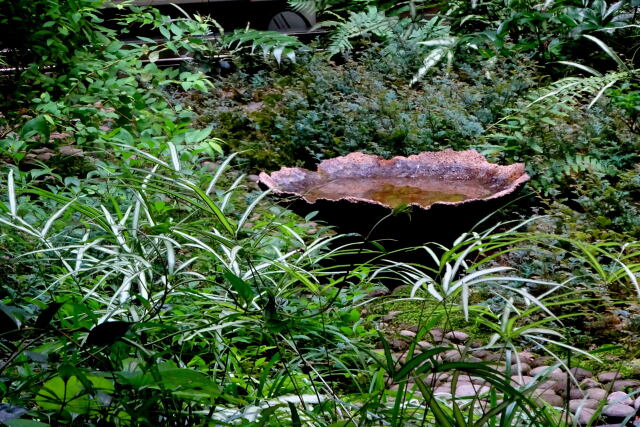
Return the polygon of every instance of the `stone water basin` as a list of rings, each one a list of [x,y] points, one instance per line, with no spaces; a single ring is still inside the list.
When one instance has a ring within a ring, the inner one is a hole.
[[[367,236],[377,239],[390,239],[409,245],[435,241],[446,243],[471,227],[488,214],[507,203],[529,179],[522,163],[505,166],[490,163],[480,154],[473,150],[461,151],[446,150],[438,152],[426,152],[406,157],[399,156],[388,160],[358,152],[320,162],[316,171],[298,168],[284,168],[271,174],[260,173],[261,187],[271,189],[281,202],[302,216],[317,210],[317,218],[337,227],[340,232],[352,232]]]

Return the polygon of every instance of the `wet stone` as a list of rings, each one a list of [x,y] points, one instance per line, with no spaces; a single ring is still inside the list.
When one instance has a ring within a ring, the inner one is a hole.
[[[401,330],[399,333],[400,336],[410,338],[414,338],[416,335],[416,333],[408,330]]]
[[[598,388],[594,388],[586,391],[586,396],[591,399],[602,400],[606,398],[608,393],[604,389]]]
[[[612,390],[615,391],[621,391],[625,390],[629,388],[636,388],[640,385],[640,381],[636,380],[617,380],[613,382]]]
[[[400,339],[395,339],[395,338],[390,340],[389,345],[390,345],[392,349],[399,351],[403,351],[407,349],[409,345],[409,343],[404,340]]]
[[[582,368],[571,368],[570,371],[576,379],[577,381],[581,381],[585,379],[593,377],[593,373],[590,371],[586,370]]]
[[[532,368],[531,367],[528,363],[520,363],[520,365],[514,363],[511,367],[511,371],[516,373],[519,372],[524,375],[526,375],[530,372]]]
[[[478,348],[482,346],[483,345],[483,341],[478,339],[472,341],[467,345],[472,348]]]
[[[448,388],[447,385],[443,385],[438,387],[434,390],[434,394],[439,395],[445,394],[452,395],[451,386],[451,384],[448,384]]]
[[[612,404],[606,406],[603,411],[604,415],[614,418],[625,418],[634,415],[636,411],[633,407],[628,405],[622,404]]]
[[[617,392],[612,392],[607,398],[608,402],[615,404],[632,405],[634,401],[630,398],[628,394],[621,391],[615,391]]]
[[[434,347],[431,343],[424,341],[419,341],[417,344],[417,346],[425,350],[426,350],[430,349]]]
[[[575,412],[578,408],[583,407],[581,408],[596,409],[600,405],[600,401],[593,399],[573,399],[569,401],[569,408],[573,411]]]
[[[534,391],[534,396],[540,401],[545,402],[553,406],[557,406],[558,407],[563,405],[564,401],[561,397],[556,394],[552,392],[538,392],[539,390]]]
[[[381,320],[387,322],[392,321],[397,315],[402,313],[403,312],[399,311],[395,310],[397,311],[391,311],[382,317]]]
[[[581,425],[585,425],[589,423],[594,416],[596,411],[595,409],[586,408],[582,408],[579,412],[576,413],[577,422]]]
[[[491,389],[486,386],[482,386],[471,384],[463,384],[457,386],[455,393],[455,397],[476,396],[487,392]]]
[[[530,365],[533,366],[532,363],[533,363],[535,359],[535,355],[532,353],[527,351],[523,351],[518,353],[518,359],[519,359],[521,363],[525,363]]]
[[[476,350],[471,353],[474,357],[477,357],[481,359],[486,359],[487,357],[487,356],[491,355],[491,352],[487,350],[482,349],[480,350]]]
[[[545,373],[545,375],[549,376],[553,373],[562,373],[562,371],[558,368],[552,369],[551,371],[549,366],[541,366],[534,368],[530,371],[530,375],[535,376],[537,376],[543,373]]]
[[[443,329],[441,328],[434,328],[429,331],[429,333],[432,337],[435,343],[439,343],[443,341],[444,336]]]
[[[457,350],[449,350],[444,353],[444,360],[450,362],[454,362],[461,361],[462,357],[459,351]]]
[[[555,393],[555,389],[557,385],[558,384],[554,381],[548,380],[538,384],[536,388],[540,390],[547,390],[551,392]]]
[[[636,410],[640,410],[640,396],[636,398],[634,402],[634,405],[633,405]]]
[[[587,394],[586,392],[577,388],[571,388],[569,391],[569,399],[573,400],[576,399],[583,399]],[[566,395],[566,389],[563,388],[561,392],[559,393],[562,395]]]
[[[517,385],[524,385],[529,383],[533,381],[533,377],[527,376],[526,375],[520,376],[515,375],[511,377],[512,383],[516,384]]]
[[[567,373],[560,370],[561,369],[555,369],[557,370],[553,370],[549,376],[550,379],[555,381],[558,382],[564,383],[565,387],[567,381],[568,375]]]
[[[620,372],[614,371],[610,371],[612,372],[605,372],[598,375],[597,377],[599,381],[605,383],[613,381],[620,378],[621,376]]]
[[[580,382],[580,386],[583,388],[587,388],[588,389],[600,387],[600,385],[598,382],[591,378],[586,378]]]
[[[460,331],[452,331],[445,334],[444,333],[444,338],[457,342],[463,342],[469,339],[469,335],[464,332]]]

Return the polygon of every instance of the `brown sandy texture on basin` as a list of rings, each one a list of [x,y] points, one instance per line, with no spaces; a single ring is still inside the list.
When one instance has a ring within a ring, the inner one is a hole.
[[[338,227],[341,232],[354,232],[366,235],[375,227],[374,234],[376,238],[394,239],[406,244],[418,244],[433,240],[443,242],[467,230],[486,215],[503,205],[529,180],[522,163],[505,166],[490,163],[480,154],[473,150],[461,151],[445,150],[438,152],[427,152],[407,157],[398,156],[388,160],[358,152],[320,162],[317,171],[295,168],[284,168],[271,174],[260,173],[260,183],[263,188],[269,188],[291,209],[301,215],[318,210],[318,218]],[[389,215],[400,204],[410,205],[410,214]]]

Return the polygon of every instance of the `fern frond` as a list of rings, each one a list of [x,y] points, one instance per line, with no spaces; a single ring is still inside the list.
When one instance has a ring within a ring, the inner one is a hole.
[[[551,103],[558,106],[575,107],[579,105],[584,105],[588,100],[590,108],[602,96],[607,89],[617,82],[623,80],[627,80],[640,72],[640,68],[635,70],[612,72],[600,76],[578,77],[568,77],[557,81],[541,89],[531,92],[529,96],[530,102],[526,107],[527,108],[540,103],[546,104]]]
[[[587,155],[578,154],[574,155],[566,155],[566,161],[563,172],[567,175],[587,171],[610,175],[615,173],[615,167],[603,161]]]
[[[380,37],[387,37],[391,35],[392,29],[398,19],[386,16],[384,12],[379,11],[376,7],[369,6],[366,12],[351,12],[346,20],[342,22],[336,21],[331,21],[321,24],[324,26],[333,26],[336,28],[331,37],[331,42],[328,48],[328,52],[332,55],[347,51],[353,48],[350,40],[359,37],[370,34]]]
[[[296,38],[289,35],[274,31],[266,31],[247,29],[243,30],[237,30],[230,34],[224,35],[223,40],[224,45],[228,48],[236,51],[247,48],[253,53],[257,50],[261,50],[265,57],[272,55],[279,64],[283,58],[287,58],[295,63],[295,51],[302,49],[306,46]]]

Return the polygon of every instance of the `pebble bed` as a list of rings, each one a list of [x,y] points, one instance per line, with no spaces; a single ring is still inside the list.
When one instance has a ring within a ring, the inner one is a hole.
[[[619,372],[613,371],[596,373],[580,368],[571,368],[571,376],[564,370],[550,366],[554,361],[547,356],[541,356],[529,351],[521,351],[516,355],[510,368],[513,387],[522,388],[535,384],[531,396],[540,403],[563,409],[568,408],[576,425],[611,426],[622,426],[625,419],[630,426],[640,427],[640,380],[631,378],[622,378]],[[450,346],[452,348],[435,358],[448,362],[464,361],[471,362],[484,362],[502,372],[506,371],[503,352],[483,348],[483,342],[476,340],[471,342],[469,335],[461,331],[444,332],[440,327],[431,330],[426,339],[417,343],[414,355],[434,347]],[[451,373],[441,373],[428,375],[424,380],[430,385],[436,397],[473,400],[476,395],[475,405],[488,404],[481,396],[491,390],[485,380],[462,373],[455,378]],[[416,327],[398,331],[397,337],[389,341],[396,359],[401,363],[406,362],[408,346],[416,337]],[[407,389],[414,399],[422,397],[412,379],[409,381]],[[397,390],[400,385],[396,384],[390,387]]]

